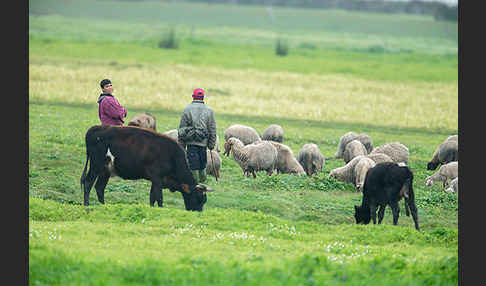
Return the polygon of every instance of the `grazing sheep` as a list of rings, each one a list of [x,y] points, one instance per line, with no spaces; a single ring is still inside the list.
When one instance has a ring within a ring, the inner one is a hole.
[[[337,153],[336,151],[334,158],[335,159],[343,158],[345,150],[347,144],[354,140],[357,140],[361,142],[364,146],[367,152],[366,154],[369,154],[373,149],[373,144],[370,136],[364,133],[358,134],[355,132],[352,131],[345,133],[339,140]]]
[[[221,169],[222,160],[218,153],[214,150],[209,150],[208,148],[207,153],[207,163],[206,168],[207,174],[214,176],[215,178],[219,178],[220,176],[220,167]]]
[[[376,164],[384,162],[393,162],[393,160],[387,155],[383,153],[372,153],[365,156],[373,160]]]
[[[178,131],[177,129],[173,129],[165,132],[162,133],[166,135],[167,135],[172,138],[178,141]],[[219,140],[219,136],[217,134],[216,136],[215,151],[218,152],[220,152]]]
[[[391,142],[375,148],[373,150],[370,154],[383,153],[389,156],[393,161],[393,162],[398,163],[402,162],[406,164],[408,164],[409,152],[408,148],[406,146],[399,142]]]
[[[458,162],[454,161],[441,166],[438,171],[437,171],[432,175],[427,177],[425,181],[426,186],[428,187],[432,186],[433,183],[437,181],[442,181],[444,189],[448,183],[452,180],[457,177],[458,177]]]
[[[147,128],[156,131],[156,120],[154,116],[148,113],[143,113],[135,116],[128,122],[128,126],[133,126]]]
[[[243,125],[238,124],[234,124],[229,127],[225,130],[224,135],[224,136],[226,142],[229,138],[234,137],[238,139],[245,145],[251,144],[252,143],[261,141],[261,139],[259,135],[255,129],[251,127]]]
[[[365,181],[366,175],[368,170],[376,165],[376,163],[371,159],[365,156],[365,157],[361,158],[355,166],[354,169],[355,186],[357,190],[361,192]]]
[[[359,155],[353,159],[344,166],[331,170],[330,175],[329,173],[329,178],[334,178],[340,181],[351,183],[356,187],[358,191],[361,191],[363,185],[365,180],[366,174],[369,168],[373,167],[376,163],[371,159],[363,155]],[[364,163],[359,164],[362,160]]]
[[[434,153],[432,158],[427,165],[427,170],[435,170],[439,165],[443,165],[454,161],[458,161],[458,135],[449,136],[442,144],[441,143]]]
[[[413,185],[413,172],[406,166],[400,166],[393,162],[385,162],[376,165],[372,168],[368,170],[363,188],[363,196],[361,206],[355,206],[355,219],[357,224],[360,223],[368,224],[372,218],[374,224],[376,224],[376,210],[379,205],[378,216],[378,223],[381,224],[387,204],[391,207],[393,215],[393,224],[397,225],[400,209],[398,205],[399,200],[405,197],[405,210],[408,217],[411,211],[416,230],[419,230],[418,215],[417,209],[415,203]]]
[[[359,135],[355,132],[351,131],[346,133],[340,138],[340,140],[338,144],[338,149],[334,157],[336,159],[343,158],[345,150],[346,145],[353,140],[355,140]]]
[[[361,142],[364,146],[366,149],[368,155],[373,149],[373,145],[372,140],[370,136],[364,133],[362,133],[358,135],[358,137],[354,140],[357,140]]]
[[[229,156],[230,150],[235,160],[243,170],[243,174],[249,177],[251,172],[256,179],[256,171],[265,170],[270,177],[275,169],[278,154],[277,149],[268,141],[263,141],[253,144],[245,145],[237,138],[231,137],[224,143],[225,155]]]
[[[451,181],[449,187],[443,191],[447,192],[445,193],[456,192],[458,191],[458,178],[460,177],[457,177]]]
[[[280,143],[284,142],[283,141],[283,129],[280,125],[274,124],[273,124],[266,128],[262,134],[262,140],[266,140],[273,141]]]
[[[285,173],[301,175],[305,173],[304,169],[294,156],[292,150],[287,146],[283,144],[276,142],[272,141],[268,141],[276,148],[278,153],[276,167],[277,173]]]
[[[325,159],[321,152],[316,144],[312,143],[304,144],[298,154],[297,160],[303,168],[307,175],[312,176],[315,172],[316,176],[322,169],[325,163]]]
[[[365,147],[360,141],[357,140],[353,140],[347,144],[343,155],[344,162],[347,164],[350,161],[355,157],[361,155],[368,155],[367,151]]]

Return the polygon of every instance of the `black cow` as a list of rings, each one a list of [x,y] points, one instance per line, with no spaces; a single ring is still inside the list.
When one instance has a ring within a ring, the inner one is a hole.
[[[399,208],[398,201],[405,197],[405,203],[406,215],[409,216],[409,207],[412,214],[416,229],[419,230],[418,217],[417,210],[414,199],[413,180],[413,172],[406,166],[401,166],[393,162],[383,162],[376,165],[368,170],[363,188],[363,197],[361,206],[355,206],[355,215],[356,223],[360,223],[369,224],[371,217],[376,225],[376,210],[379,205],[378,220],[379,225],[382,221],[386,205],[390,205],[393,213],[393,224],[396,225],[399,217]]]
[[[150,205],[154,206],[155,200],[160,208],[163,203],[162,188],[168,188],[172,191],[180,191],[183,196],[186,210],[202,211],[203,205],[207,201],[206,192],[214,190],[202,185],[198,185],[189,168],[185,151],[176,141],[165,135],[146,129],[136,127],[108,126],[93,126],[87,132],[85,136],[87,158],[80,181],[81,185],[84,189],[84,205],[89,205],[89,193],[96,179],[95,187],[99,202],[104,204],[104,191],[110,177],[115,176],[130,180],[145,179],[152,181],[150,193]],[[89,171],[86,175],[88,160],[90,164]]]

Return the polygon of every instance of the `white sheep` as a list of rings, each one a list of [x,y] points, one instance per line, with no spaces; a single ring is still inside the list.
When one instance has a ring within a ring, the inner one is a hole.
[[[234,159],[242,169],[244,175],[249,176],[251,172],[256,179],[256,172],[263,170],[265,170],[270,177],[275,169],[278,153],[275,147],[268,141],[263,141],[252,144],[245,145],[237,138],[231,136],[224,144],[224,148],[225,150],[224,155],[230,155],[230,150]]]
[[[376,164],[384,162],[393,162],[393,160],[387,155],[383,153],[372,153],[365,156],[373,160]]]
[[[357,190],[361,192],[364,185],[365,180],[366,176],[368,170],[376,165],[376,163],[371,159],[365,156],[364,157],[359,159],[358,163],[355,165],[354,170],[354,175],[355,181],[354,183]]]
[[[154,116],[148,113],[143,113],[135,116],[129,121],[127,125],[130,126],[142,127],[156,131],[156,120]]]
[[[452,135],[447,138],[438,147],[435,151],[431,160],[427,165],[427,170],[434,170],[440,165],[446,164],[450,162],[457,161],[458,159],[458,135]]]
[[[432,186],[433,183],[437,181],[441,181],[442,183],[443,188],[445,188],[450,182],[452,180],[457,177],[458,177],[458,162],[454,161],[441,166],[438,171],[437,171],[432,175],[427,177],[425,181],[426,186],[428,187]]]
[[[406,164],[408,164],[409,152],[408,148],[406,146],[399,142],[390,142],[378,147],[374,148],[372,152],[369,154],[383,153],[389,156],[393,161],[393,162],[398,163],[402,162]]]
[[[220,177],[220,170],[222,162],[222,160],[218,153],[214,150],[211,150],[207,149],[207,161],[206,170],[208,174],[218,178]]]
[[[278,153],[276,167],[277,173],[285,173],[301,175],[305,173],[304,169],[294,156],[294,155],[290,147],[280,143],[272,141],[268,141],[276,148]]]
[[[228,127],[224,132],[224,137],[226,142],[229,138],[234,137],[238,139],[245,145],[247,145],[256,142],[262,141],[258,133],[254,128],[247,126],[239,124],[235,124]]]
[[[364,146],[366,148],[367,154],[371,153],[374,147],[373,148],[373,143],[371,137],[368,135],[364,133],[362,133],[358,135],[358,137],[354,140],[357,140],[361,142]]]
[[[340,181],[351,183],[356,187],[358,191],[361,191],[364,184],[367,170],[377,164],[371,159],[363,155],[359,155],[354,158],[344,166],[331,170],[328,178],[334,178]],[[359,164],[362,160],[363,162]]]
[[[343,156],[344,162],[347,163],[353,159],[355,157],[359,155],[367,155],[367,151],[364,145],[359,141],[355,139],[350,142],[346,145],[345,150]]]
[[[314,174],[318,174],[322,169],[325,163],[325,159],[321,152],[316,144],[312,143],[308,143],[303,145],[298,154],[297,160],[303,168],[307,175],[310,176]]]
[[[264,140],[274,141],[280,143],[284,142],[283,141],[283,135],[284,131],[282,127],[281,126],[276,124],[272,124],[266,128],[262,134],[261,139]]]
[[[178,131],[177,129],[173,129],[168,131],[163,132],[163,134],[167,135],[172,138],[178,141]],[[219,140],[219,136],[217,134],[216,136],[216,141],[214,150],[217,152],[220,152]]]
[[[343,158],[344,153],[346,145],[353,140],[355,140],[358,136],[358,134],[356,132],[350,131],[346,133],[340,138],[340,140],[338,144],[338,149],[334,157],[336,159]]]
[[[451,181],[449,186],[448,188],[444,190],[447,193],[454,192],[458,192],[458,178],[460,177],[457,177]]]

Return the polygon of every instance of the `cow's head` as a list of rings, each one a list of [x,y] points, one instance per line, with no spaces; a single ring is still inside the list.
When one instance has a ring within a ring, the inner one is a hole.
[[[195,211],[203,211],[203,206],[207,201],[206,192],[210,192],[214,191],[214,189],[198,184],[191,188],[190,189],[189,185],[183,184],[182,187],[182,193],[186,210]]]
[[[369,208],[357,206],[355,204],[354,209],[355,207],[355,212],[354,216],[357,224],[364,223],[362,224],[367,224],[371,221],[370,212]]]

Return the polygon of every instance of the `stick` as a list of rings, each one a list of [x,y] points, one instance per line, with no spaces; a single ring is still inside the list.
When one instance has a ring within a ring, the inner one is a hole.
[[[212,154],[212,150],[208,150],[210,151],[210,155],[213,168],[213,171],[215,175],[216,181],[218,181],[218,173],[216,171],[214,163]]]

